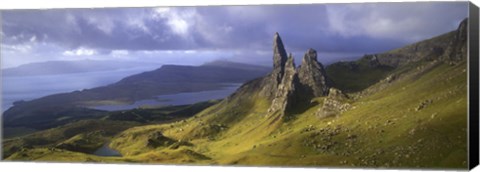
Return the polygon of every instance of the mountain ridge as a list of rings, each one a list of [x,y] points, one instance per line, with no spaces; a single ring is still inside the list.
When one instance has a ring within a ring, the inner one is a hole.
[[[6,77],[23,76],[33,76],[50,75],[73,74],[78,73],[93,72],[115,70],[132,68],[137,67],[144,67],[148,66],[150,67],[161,66],[161,64],[155,64],[144,62],[117,61],[109,60],[88,60],[66,61],[59,61],[51,61],[30,63],[21,65],[20,66],[2,69],[2,76]]]
[[[137,100],[150,99],[154,96],[165,94],[173,94],[183,92],[188,92],[212,90],[222,88],[225,83],[241,83],[265,74],[267,69],[260,67],[254,70],[250,69],[245,69],[231,68],[212,66],[191,66],[165,65],[160,68],[152,71],[145,72],[127,77],[115,83],[108,85],[80,91],[75,91],[67,93],[61,93],[47,96],[29,101],[18,101],[10,108],[3,113],[3,118],[4,126],[15,126],[19,125],[27,127],[25,121],[35,122],[28,119],[39,119],[34,116],[44,116],[46,118],[58,116],[62,109],[69,108],[81,110],[87,107],[97,104],[104,105],[104,103],[129,104]],[[59,125],[56,121],[53,125],[46,125],[46,127]]]

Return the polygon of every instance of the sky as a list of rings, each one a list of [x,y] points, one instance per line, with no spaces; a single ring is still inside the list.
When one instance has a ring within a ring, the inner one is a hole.
[[[99,60],[142,61],[166,64],[198,65],[215,60],[224,60],[269,66],[272,66],[272,50],[273,36],[277,31],[281,36],[287,51],[293,53],[298,65],[307,49],[312,48],[317,49],[319,62],[326,63],[360,56],[367,54],[383,52],[448,32],[457,28],[459,23],[468,15],[468,2],[415,2],[393,3],[382,3],[287,5],[231,6],[132,8],[55,9],[43,10],[1,10],[1,67],[7,68],[29,63],[57,60]]]

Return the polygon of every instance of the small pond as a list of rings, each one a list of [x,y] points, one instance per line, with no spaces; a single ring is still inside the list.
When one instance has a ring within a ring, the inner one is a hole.
[[[117,157],[121,157],[122,155],[121,153],[113,149],[112,150],[109,146],[108,147],[109,143],[107,143],[105,144],[94,152],[93,154],[99,156],[104,156]]]

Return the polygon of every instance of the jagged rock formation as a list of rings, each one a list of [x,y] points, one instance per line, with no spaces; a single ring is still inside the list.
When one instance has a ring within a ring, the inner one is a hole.
[[[292,55],[286,58],[286,52],[284,48],[283,43],[278,33],[275,33],[274,39],[273,54],[274,68],[271,74],[267,78],[266,86],[263,87],[264,96],[271,97],[272,104],[268,110],[269,113],[279,112],[280,116],[283,116],[288,113],[295,104],[310,102],[310,99],[314,97],[325,96],[328,94],[329,82],[322,64],[317,61],[317,52],[310,48],[306,53],[303,59],[302,64],[298,69],[295,68],[294,59]]]
[[[274,36],[273,45],[273,69],[271,73],[264,79],[265,81],[262,92],[262,95],[270,99],[271,100],[275,98],[276,94],[276,90],[278,89],[278,85],[280,85],[281,84],[285,69],[285,65],[287,61],[287,54],[280,36],[277,31]]]
[[[301,83],[308,93],[312,94],[314,97],[325,96],[328,94],[328,90],[330,84],[326,76],[326,73],[322,64],[317,61],[317,53],[314,49],[309,49],[305,54],[302,61],[302,65],[298,69],[298,75]]]
[[[454,37],[446,51],[448,53],[447,55],[447,59],[453,62],[457,62],[462,60],[466,58],[465,54],[467,54],[467,50],[468,28],[468,19],[464,19],[459,25],[459,26]]]
[[[284,72],[284,68],[287,61],[288,60],[286,51],[283,44],[282,40],[280,36],[277,31],[274,36],[273,49],[273,61],[274,65],[273,74],[276,75],[278,74],[278,77],[275,78],[280,79],[277,81],[281,81],[281,77],[282,77]]]
[[[315,105],[315,101],[311,100],[316,97],[328,96],[331,89],[331,81],[327,76],[323,65],[317,60],[317,52],[313,49],[308,49],[303,58],[301,65],[297,69],[294,62],[294,58],[291,54],[287,57],[283,42],[279,34],[275,32],[273,43],[273,70],[267,76],[250,81],[241,86],[237,91],[225,99],[222,103],[232,104],[236,107],[242,107],[249,106],[253,100],[252,97],[258,96],[270,103],[265,116],[274,119],[289,119],[289,116],[302,112],[310,107]],[[221,120],[229,121],[229,117]],[[237,115],[239,113],[231,113]]]
[[[283,116],[296,100],[295,99],[296,90],[298,90],[299,82],[295,67],[293,56],[290,54],[285,65],[284,74],[281,82],[278,86],[275,97],[272,102],[272,104],[268,111],[270,112],[274,112],[279,111],[281,114]]]

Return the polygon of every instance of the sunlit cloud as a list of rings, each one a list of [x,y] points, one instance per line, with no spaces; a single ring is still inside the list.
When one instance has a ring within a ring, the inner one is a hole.
[[[165,8],[155,8],[153,11],[152,18],[158,20],[166,20],[167,25],[169,26],[172,32],[180,36],[185,37],[189,36],[190,27],[195,23],[194,18],[196,14],[196,12],[194,8],[179,9]]]
[[[68,56],[89,56],[97,54],[97,51],[92,49],[83,48],[79,48],[75,50],[70,50],[63,52],[63,55]]]

